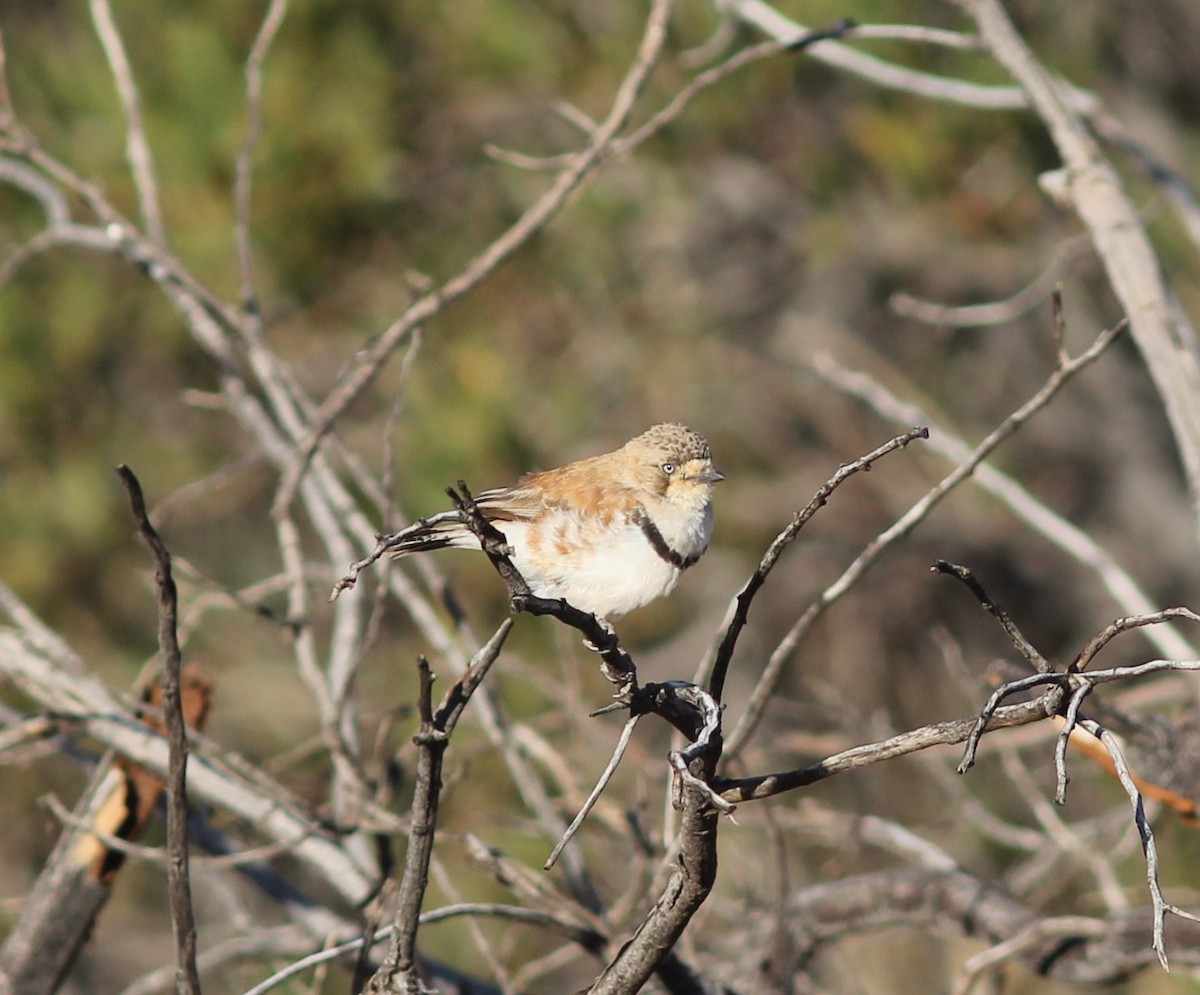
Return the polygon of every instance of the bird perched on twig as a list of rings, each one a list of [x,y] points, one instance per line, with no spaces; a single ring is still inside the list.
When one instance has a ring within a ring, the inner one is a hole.
[[[474,498],[482,514],[502,532],[511,550],[511,560],[536,597],[563,600],[604,620],[625,614],[671,592],[682,572],[698,560],[709,544],[713,525],[712,497],[714,485],[725,477],[713,464],[709,445],[702,435],[679,424],[658,424],[612,452],[583,459],[559,468],[528,474],[511,486],[484,491]],[[447,511],[419,521],[381,540],[382,551],[395,557],[444,548],[482,548],[458,511]]]

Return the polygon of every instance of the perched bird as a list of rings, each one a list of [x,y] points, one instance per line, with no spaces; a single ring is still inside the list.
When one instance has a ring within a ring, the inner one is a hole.
[[[501,531],[512,551],[511,560],[536,597],[561,599],[604,620],[622,615],[672,591],[682,572],[698,560],[709,544],[713,527],[712,490],[725,477],[713,464],[709,444],[701,435],[679,424],[658,424],[613,452],[586,458],[559,468],[528,474],[511,486],[484,491],[474,498],[481,512]],[[479,540],[470,532],[458,511],[447,511],[417,522],[385,539],[389,555],[397,556],[449,547],[481,549]]]

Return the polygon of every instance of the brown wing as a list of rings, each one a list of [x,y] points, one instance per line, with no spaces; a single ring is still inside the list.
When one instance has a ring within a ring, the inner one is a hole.
[[[632,514],[639,504],[636,493],[630,488],[612,479],[611,467],[605,465],[608,455],[581,460],[561,468],[526,474],[514,486],[484,493],[478,502],[489,516],[501,520],[528,519],[547,509],[567,510],[585,517],[607,520]]]

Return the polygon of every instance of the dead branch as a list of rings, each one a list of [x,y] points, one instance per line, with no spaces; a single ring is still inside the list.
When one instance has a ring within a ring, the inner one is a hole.
[[[1145,855],[1146,873],[1153,911],[1152,946],[1164,970],[1169,970],[1165,941],[1165,919],[1168,914],[1200,923],[1200,918],[1166,901],[1159,882],[1158,852],[1154,834],[1145,813],[1143,799],[1120,744],[1110,731],[1081,713],[1082,702],[1099,682],[1166,669],[1200,669],[1200,661],[1157,661],[1153,664],[1085,673],[1081,671],[1115,635],[1141,626],[1159,623],[1181,615],[1198,621],[1200,617],[1185,608],[1156,613],[1144,619],[1119,619],[1094,636],[1063,673],[1055,672],[1047,665],[1032,677],[1006,682],[990,698],[969,738],[959,772],[964,773],[972,766],[979,741],[998,705],[1004,698],[1039,685],[1052,685],[1041,698],[1063,716],[1064,723],[1055,747],[1056,803],[1065,804],[1067,782],[1066,745],[1077,725],[1094,735],[1107,752],[1112,768],[1128,797],[1133,810],[1133,818]],[[966,571],[946,564],[945,572],[963,581],[983,604],[1001,623],[1019,648],[1028,647],[1028,642],[1004,610],[989,597],[981,584]],[[1039,654],[1029,662],[1046,663]]]
[[[1145,616],[1154,613],[1154,603],[1126,568],[1084,531],[1035,497],[1013,477],[1002,472],[992,463],[984,462],[972,474],[974,484],[1003,503],[1026,524],[1073,559],[1094,573],[1116,603],[1118,609],[1131,615]],[[918,406],[904,402],[875,379],[860,371],[847,369],[826,353],[813,358],[812,368],[817,375],[837,389],[861,401],[882,417],[899,424],[910,424],[922,421],[925,414]],[[970,459],[971,448],[947,426],[934,424],[926,447],[957,465]],[[1195,648],[1172,626],[1156,626],[1145,635],[1164,655],[1184,658],[1196,655]]]
[[[472,662],[471,666],[453,683],[435,714],[432,704],[433,675],[424,657],[418,660],[420,687],[418,702],[422,724],[414,739],[418,749],[415,791],[410,817],[411,824],[403,874],[400,884],[394,920],[395,927],[384,963],[371,979],[365,991],[372,993],[417,993],[426,991],[420,976],[415,946],[434,843],[441,792],[444,756],[454,729],[472,695],[496,660],[511,629],[511,620],[506,620]]]
[[[293,854],[323,878],[350,903],[362,903],[375,889],[375,881],[295,796],[254,766],[197,735],[193,738],[188,777],[190,794],[202,801],[229,810],[268,837],[281,843],[294,842]],[[92,737],[143,767],[163,774],[169,769],[168,749],[164,738],[138,722],[136,703],[124,701],[88,672],[63,667],[9,629],[0,629],[0,672],[54,717],[65,730]]]
[[[873,743],[847,749],[813,764],[787,771],[734,778],[716,777],[711,786],[728,802],[735,804],[769,798],[775,795],[807,786],[830,777],[940,745],[951,745],[966,742],[979,723],[977,716],[926,725]],[[1044,697],[1032,701],[998,708],[991,714],[986,731],[1025,725],[1044,720],[1056,712]]]
[[[1059,356],[1056,366],[1040,389],[1012,413],[972,450],[971,454],[889,527],[872,540],[834,582],[825,588],[794,624],[772,653],[752,693],[745,712],[731,733],[726,744],[727,757],[736,756],[746,745],[762,717],[783,673],[784,667],[799,643],[828,608],[850,590],[873,565],[883,551],[917,527],[941,501],[972,474],[994,450],[1051,401],[1070,379],[1101,356],[1126,326],[1124,321],[1100,333],[1088,349],[1075,358]]]
[[[808,521],[826,504],[833,493],[845,480],[856,473],[869,471],[875,462],[891,452],[901,449],[917,439],[928,440],[929,433],[926,427],[916,427],[896,437],[869,453],[840,467],[819,489],[807,506],[796,514],[791,522],[771,543],[755,571],[735,599],[736,609],[725,631],[710,667],[701,667],[702,672],[708,672],[708,691],[719,704],[722,698],[725,679],[740,633],[747,623],[751,603],[785,549],[794,541]]]
[[[1169,291],[1144,226],[1119,177],[1067,95],[1065,86],[1039,62],[1016,30],[999,0],[950,0],[975,22],[985,46],[1021,87],[1054,142],[1070,179],[1068,193],[1076,212],[1087,227],[1104,264],[1110,282],[1128,317],[1131,333],[1162,400],[1187,477],[1194,517],[1200,524],[1200,369],[1194,336],[1175,319]]]
[[[162,662],[161,683],[164,721],[169,754],[167,785],[168,888],[177,959],[176,983],[181,992],[199,995],[200,985],[196,962],[196,930],[191,894],[189,868],[187,778],[188,734],[183,712],[181,684],[181,653],[177,633],[177,593],[172,574],[170,554],[148,517],[140,484],[131,469],[121,464],[116,471],[128,493],[132,511],[139,530],[155,558],[158,595],[158,637]]]

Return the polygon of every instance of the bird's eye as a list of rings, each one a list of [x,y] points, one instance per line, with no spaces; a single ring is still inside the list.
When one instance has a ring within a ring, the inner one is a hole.
[[[676,469],[676,465],[671,462],[666,462],[661,465],[662,472],[669,476],[673,474]]]

